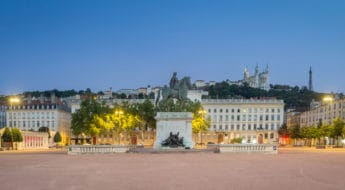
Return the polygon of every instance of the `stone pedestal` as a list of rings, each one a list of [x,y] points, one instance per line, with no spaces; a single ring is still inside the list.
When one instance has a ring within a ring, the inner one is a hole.
[[[193,118],[192,113],[188,112],[158,112],[155,118],[157,123],[156,124],[156,139],[154,145],[154,149],[161,149],[165,147],[162,147],[161,143],[169,137],[171,131],[174,134],[179,133],[179,137],[183,137],[183,144],[184,144],[186,148],[192,148],[194,147],[194,143],[192,141],[192,120]]]

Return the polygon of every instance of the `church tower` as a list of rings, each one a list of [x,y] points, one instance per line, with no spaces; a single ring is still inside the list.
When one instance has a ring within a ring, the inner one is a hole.
[[[311,91],[313,91],[312,77],[312,68],[310,65],[309,76],[309,80],[308,89]]]
[[[246,82],[249,78],[249,73],[247,67],[245,67],[244,74],[244,79]]]

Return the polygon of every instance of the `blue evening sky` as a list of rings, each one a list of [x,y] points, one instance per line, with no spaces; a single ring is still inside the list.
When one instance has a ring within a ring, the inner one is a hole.
[[[262,71],[268,64],[270,68],[270,84],[307,85],[309,65],[313,66],[314,90],[322,92],[345,92],[345,0],[202,0],[55,0],[32,0],[28,1],[8,0],[0,0],[0,94],[12,94],[30,90],[69,89],[85,89],[89,87],[94,91],[104,90],[111,87],[115,90],[123,88],[134,88],[167,84],[173,72],[178,72],[178,77],[190,76],[193,81],[200,79],[208,81],[237,80],[242,79],[245,66],[253,73],[257,63]]]

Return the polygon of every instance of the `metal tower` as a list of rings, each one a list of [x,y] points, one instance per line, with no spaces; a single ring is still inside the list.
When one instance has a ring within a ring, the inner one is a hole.
[[[312,77],[312,68],[310,65],[309,76],[309,84],[308,89],[311,91],[313,91]]]

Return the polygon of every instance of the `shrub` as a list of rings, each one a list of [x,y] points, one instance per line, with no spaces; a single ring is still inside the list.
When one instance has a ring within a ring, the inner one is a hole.
[[[241,144],[242,142],[242,138],[235,138],[231,140],[231,144]]]
[[[62,140],[62,138],[59,132],[56,132],[55,136],[54,134],[54,142],[57,143],[61,142]]]

